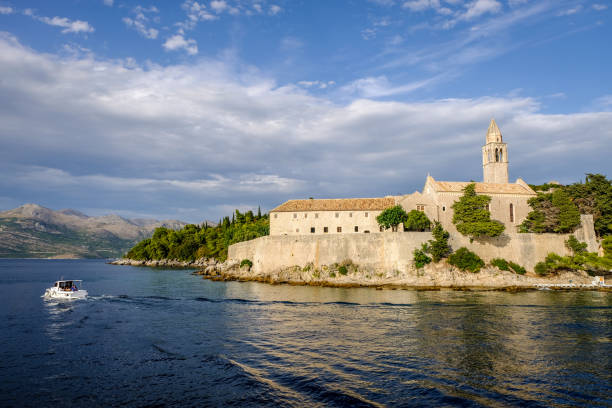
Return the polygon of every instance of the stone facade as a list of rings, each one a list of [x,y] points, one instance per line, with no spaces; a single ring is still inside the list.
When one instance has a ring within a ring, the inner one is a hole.
[[[456,232],[452,219],[453,215],[452,206],[463,194],[462,190],[469,182],[460,182],[438,181],[428,175],[422,191],[400,196],[388,196],[383,198],[290,200],[270,211],[270,235],[307,235],[377,233],[381,232],[375,217],[386,208],[399,204],[407,211],[416,210],[424,211],[430,220],[440,221],[445,229]],[[483,182],[476,183],[476,193],[489,195],[492,199],[489,207],[491,218],[505,224],[507,232],[517,232],[517,226],[521,224],[531,210],[526,200],[537,195],[521,178],[517,179],[515,183],[508,183],[508,159],[507,146],[495,121],[491,120],[482,150],[483,170]]]
[[[236,261],[249,258],[253,263],[253,271],[260,273],[274,271],[293,266],[301,266],[312,264],[316,267],[338,263],[349,260],[362,267],[378,271],[403,271],[414,270],[413,261],[413,251],[432,238],[430,232],[402,232],[377,234],[345,234],[286,236],[267,236],[231,245],[228,252],[228,259]],[[536,263],[543,260],[549,252],[554,252],[563,255],[571,255],[564,243],[571,234],[541,234],[508,232],[499,237],[472,241],[458,233],[452,233],[449,242],[454,250],[464,246],[475,252],[487,263],[494,258],[502,258],[516,262],[532,272]],[[577,238],[586,242],[590,251],[598,247],[592,228],[592,215],[582,215],[582,228],[573,233]]]

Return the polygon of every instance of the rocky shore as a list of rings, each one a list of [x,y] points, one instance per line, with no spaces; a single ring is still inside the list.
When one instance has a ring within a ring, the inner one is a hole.
[[[305,285],[337,287],[374,287],[379,288],[434,289],[516,290],[537,288],[542,285],[574,284],[578,290],[580,285],[590,285],[593,278],[584,272],[564,272],[548,277],[541,277],[531,273],[521,275],[488,266],[477,273],[465,272],[443,262],[428,265],[421,269],[410,269],[403,271],[380,271],[364,269],[352,263],[325,265],[316,268],[311,264],[301,267],[297,266],[261,273],[254,272],[249,265],[240,266],[240,262],[229,260],[224,262],[204,258],[191,262],[186,262],[173,260],[141,261],[120,259],[110,263],[118,265],[197,269],[194,273],[206,279],[218,281],[254,281],[275,284]]]

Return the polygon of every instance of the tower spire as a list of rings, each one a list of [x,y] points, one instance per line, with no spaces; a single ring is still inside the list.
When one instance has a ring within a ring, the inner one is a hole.
[[[487,132],[485,145],[482,147],[483,161],[483,178],[485,183],[508,183],[508,160],[507,145],[503,141],[501,132],[494,119],[492,118]]]
[[[503,142],[502,137],[501,131],[500,131],[498,126],[496,123],[494,118],[492,118],[489,125],[486,137],[486,143],[497,142],[497,143],[501,143]]]

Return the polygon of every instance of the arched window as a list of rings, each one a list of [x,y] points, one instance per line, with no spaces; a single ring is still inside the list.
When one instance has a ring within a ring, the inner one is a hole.
[[[512,203],[511,202],[509,206],[510,216],[510,222],[514,223],[514,208]]]
[[[499,152],[499,158],[500,160],[498,161],[503,162],[503,149],[500,149]]]

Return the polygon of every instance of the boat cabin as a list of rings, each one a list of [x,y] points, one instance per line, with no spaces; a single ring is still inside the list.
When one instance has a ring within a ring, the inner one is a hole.
[[[56,281],[54,286],[60,290],[65,291],[78,291],[81,284],[82,280],[64,280],[60,281]]]

